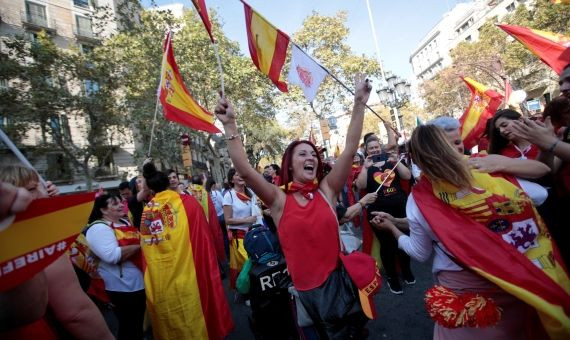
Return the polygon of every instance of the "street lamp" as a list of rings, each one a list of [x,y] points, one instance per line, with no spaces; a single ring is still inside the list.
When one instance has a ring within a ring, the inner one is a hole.
[[[411,91],[411,85],[403,79],[393,74],[386,77],[386,80],[384,84],[377,92],[381,103],[389,107],[394,121],[399,132],[403,130],[403,124],[401,121],[401,117],[398,113],[398,109],[400,108],[409,100]]]

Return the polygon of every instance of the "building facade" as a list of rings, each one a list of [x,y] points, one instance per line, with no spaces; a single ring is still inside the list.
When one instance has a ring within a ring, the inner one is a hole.
[[[87,53],[103,39],[119,28],[118,13],[122,0],[0,0],[0,40],[23,36],[31,42],[36,40],[40,31],[45,31],[59,48],[78,50],[83,53]],[[53,141],[38,128],[28,131],[21,142],[20,149],[30,161],[41,176],[58,184],[61,192],[74,192],[87,190],[87,184],[81,173],[73,167],[68,157],[56,148],[50,149],[48,145]],[[110,131],[108,136],[122,136],[114,140],[110,137],[101,145],[102,155],[92,157],[89,166],[96,168],[93,187],[115,188],[123,180],[138,174],[133,155],[135,150],[132,132],[126,130],[120,132]],[[87,144],[85,137],[90,125],[79,115],[72,117],[60,112],[50,119],[50,126],[80,147]],[[88,95],[98,90],[98,83],[86,80],[81,83],[71,83],[65,84],[72,91],[82,91]],[[115,19],[99,26],[93,21],[95,6],[102,8]],[[16,158],[4,145],[0,143],[0,158],[3,163],[16,162]],[[8,81],[0,79],[0,87],[7,87],[11,85]],[[0,117],[0,128],[10,123],[5,119]],[[134,10],[130,15],[138,15]],[[5,48],[1,43],[0,48]]]
[[[453,48],[463,41],[476,41],[479,37],[479,31],[483,25],[489,18],[496,17],[500,20],[506,15],[514,12],[519,5],[528,3],[528,0],[477,0],[469,2],[459,3],[452,9],[443,15],[443,18],[429,31],[412,52],[410,56],[409,61],[412,67],[416,85],[426,80],[432,79],[438,72],[452,63],[450,53]]]

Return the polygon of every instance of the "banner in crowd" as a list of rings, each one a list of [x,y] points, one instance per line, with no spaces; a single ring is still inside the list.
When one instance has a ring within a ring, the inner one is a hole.
[[[280,91],[287,92],[287,85],[280,77],[281,71],[285,61],[287,50],[290,39],[285,33],[277,29],[256,12],[246,3],[242,1],[244,5],[248,43],[250,54],[253,62],[260,71],[268,76]]]
[[[216,43],[212,33],[212,27],[207,10],[205,2],[205,0],[191,0],[194,5],[199,15],[203,22],[212,43]]]
[[[94,193],[86,193],[34,200],[26,211],[15,216],[11,224],[0,232],[0,291],[5,291],[29,279],[49,265],[66,252],[69,247],[86,224],[93,205]]]
[[[213,133],[220,133],[221,131],[213,124],[214,120],[214,116],[198,104],[187,89],[184,83],[175,60],[172,44],[172,35],[170,32],[166,37],[159,93],[159,97],[162,104],[165,118],[193,129]]]
[[[486,86],[468,77],[462,77],[471,92],[471,100],[469,106],[459,120],[461,125],[461,135],[466,149],[468,150],[477,145],[479,139],[485,131],[487,120],[492,117],[500,105],[503,99],[502,95]]]
[[[555,33],[532,29],[525,27],[513,25],[497,25],[502,29],[516,39],[526,47],[541,60],[550,67],[559,75],[563,72],[562,71],[570,62],[570,37]]]
[[[287,79],[289,83],[297,85],[303,90],[305,97],[309,103],[313,102],[320,85],[325,78],[327,73],[317,62],[304,52],[296,45],[293,44],[292,49],[292,54],[289,73]]]

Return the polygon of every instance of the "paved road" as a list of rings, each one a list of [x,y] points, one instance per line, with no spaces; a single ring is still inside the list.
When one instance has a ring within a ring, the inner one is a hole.
[[[378,311],[378,319],[369,322],[367,326],[370,332],[369,339],[403,339],[407,340],[426,339],[431,339],[433,332],[433,323],[424,308],[423,299],[425,291],[432,285],[431,262],[421,263],[412,261],[412,269],[417,281],[416,285],[408,286],[404,285],[404,295],[395,295],[391,293],[384,282],[380,292],[375,298],[376,307]],[[229,336],[228,340],[254,339],[249,327],[248,318],[251,310],[243,303],[233,303],[233,293],[226,291],[236,326],[235,331]],[[223,280],[226,288],[228,280]]]

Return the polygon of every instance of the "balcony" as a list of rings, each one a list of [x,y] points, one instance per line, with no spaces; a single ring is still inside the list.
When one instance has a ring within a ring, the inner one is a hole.
[[[48,17],[35,14],[32,14],[25,11],[21,11],[20,14],[22,23],[29,29],[37,31],[44,30],[49,33],[56,33],[56,24],[54,19],[46,19]]]
[[[76,26],[73,29],[74,34],[77,39],[80,40],[91,42],[96,42],[100,40],[100,38],[95,34],[91,28],[84,28]]]

